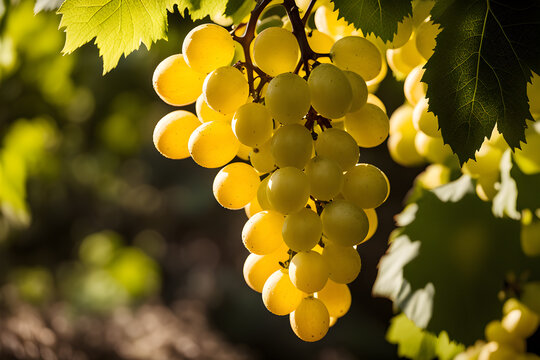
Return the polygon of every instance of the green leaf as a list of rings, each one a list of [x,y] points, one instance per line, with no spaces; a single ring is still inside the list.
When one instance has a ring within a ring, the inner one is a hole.
[[[226,7],[225,15],[232,18],[234,24],[239,24],[251,11],[255,6],[257,1],[251,0],[229,0]]]
[[[429,110],[437,114],[443,138],[458,156],[462,163],[471,158],[480,147],[485,138],[490,136],[495,125],[512,148],[520,147],[520,141],[524,140],[525,119],[532,119],[529,109],[526,88],[527,83],[531,77],[531,70],[538,72],[540,68],[540,51],[538,45],[540,41],[540,3],[526,0],[515,0],[510,4],[489,0],[450,0],[437,2],[432,12],[434,21],[442,25],[443,31],[438,35],[435,52],[426,65],[426,70],[422,80],[428,84]]]
[[[419,360],[429,360],[434,359],[437,340],[436,336],[417,327],[413,321],[409,320],[405,314],[400,314],[392,319],[386,337],[389,342],[398,345],[398,356]]]
[[[366,35],[372,33],[376,36],[380,37],[384,41],[391,41],[394,35],[397,31],[397,24],[405,17],[412,14],[411,0],[360,0],[356,1],[344,0],[334,0],[335,7],[339,12],[339,18],[343,17],[347,22],[352,23]]]
[[[448,335],[444,330],[439,335],[437,341],[436,350],[436,354],[439,360],[452,360],[458,354],[465,351],[465,346],[454,341],[450,340]]]
[[[179,12],[182,13],[186,9],[187,9],[192,20],[197,20],[202,19],[210,15],[221,14],[225,13],[228,0],[167,0],[170,2],[176,4],[181,11]]]

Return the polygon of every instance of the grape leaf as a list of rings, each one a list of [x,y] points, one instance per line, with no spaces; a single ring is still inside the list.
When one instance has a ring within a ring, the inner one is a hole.
[[[103,59],[105,74],[115,67],[122,55],[126,56],[139,48],[141,42],[148,48],[157,40],[166,39],[167,21],[167,10],[171,11],[176,4],[181,14],[187,9],[193,19],[200,19],[210,14],[223,13],[227,0],[89,0],[66,0],[58,11],[62,16],[59,28],[65,28],[66,40],[62,53],[70,53],[95,38],[95,42]]]
[[[380,37],[384,41],[391,41],[394,35],[397,31],[397,24],[405,17],[412,14],[411,0],[360,0],[356,1],[344,0],[333,0],[334,4],[339,13],[339,18],[344,18],[347,22],[352,23],[366,35],[372,33],[376,36]]]
[[[36,14],[42,11],[46,11],[55,10],[59,8],[63,1],[64,0],[36,0],[36,2],[34,8],[34,13]]]
[[[519,220],[521,216],[520,212],[516,209],[518,193],[518,190],[516,182],[511,175],[511,170],[513,166],[511,154],[511,150],[507,150],[503,155],[500,166],[501,174],[501,186],[498,192],[493,199],[492,206],[492,211],[495,216],[500,217],[507,216],[514,219]]]
[[[232,18],[234,24],[239,24],[251,11],[256,5],[256,1],[252,0],[229,0],[226,7],[225,11],[225,15]]]
[[[531,70],[538,72],[540,68],[540,50],[538,46],[540,42],[540,3],[526,0],[516,0],[509,3],[491,0],[449,0],[437,2],[432,13],[434,21],[442,25],[443,30],[438,36],[434,53],[425,66],[426,70],[422,80],[428,84],[429,110],[437,114],[443,138],[457,155],[462,163],[473,157],[486,136],[490,136],[495,125],[512,148],[520,147],[520,141],[524,140],[525,119],[532,119],[529,109],[526,88],[527,81],[531,79]]]

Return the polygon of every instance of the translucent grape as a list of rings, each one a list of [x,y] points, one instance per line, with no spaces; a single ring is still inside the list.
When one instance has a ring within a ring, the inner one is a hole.
[[[338,12],[333,10],[326,6],[321,6],[315,11],[314,21],[316,26],[318,30],[333,37],[344,36],[351,35],[355,30],[353,25],[346,22],[344,18],[338,18]]]
[[[322,223],[319,215],[315,212],[306,208],[302,208],[300,211],[291,213],[286,216],[283,226],[282,231],[283,240],[288,247],[296,252],[307,251],[311,250],[319,241],[322,235]]]
[[[264,105],[256,103],[248,103],[239,107],[235,113],[233,118],[232,125],[233,130],[238,139],[241,143],[251,147],[256,147],[262,145],[272,136],[273,124],[272,119],[267,109]]]
[[[415,137],[409,137],[401,134],[397,134],[389,137],[387,145],[388,145],[389,152],[393,160],[397,163],[403,166],[410,167],[418,166],[422,165],[425,161],[423,157],[417,152],[415,145]]]
[[[515,336],[507,331],[502,325],[500,321],[494,320],[486,325],[485,330],[485,337],[487,341],[494,341],[506,345],[513,347],[516,351],[523,352],[525,351],[526,345],[524,339]]]
[[[378,207],[385,201],[389,193],[389,182],[385,174],[376,167],[370,164],[357,164],[355,167],[347,172],[344,177],[343,194],[346,199],[354,203],[364,209],[369,209]]]
[[[274,211],[269,211],[265,210],[254,215],[244,225],[242,233],[242,239],[245,247],[252,253],[260,255],[270,254],[279,248],[283,243],[283,239],[281,234],[281,230],[283,225],[284,220],[284,216]]]
[[[249,155],[251,152],[253,148],[240,143],[239,149],[236,156],[241,159],[246,161],[249,160]]]
[[[322,253],[322,257],[328,266],[329,272],[329,278],[336,283],[347,284],[355,280],[359,273],[361,268],[361,261],[360,256],[355,248],[336,245],[330,242],[326,242]]]
[[[343,184],[343,172],[339,164],[335,161],[320,156],[316,156],[309,161],[305,170],[309,180],[311,195],[318,200],[329,201],[339,194],[341,192]]]
[[[267,194],[270,204],[278,211],[284,214],[287,214],[298,211],[305,206],[309,197],[309,182],[307,176],[299,169],[292,167],[285,167],[275,171],[270,177],[267,188]]]
[[[436,37],[442,30],[439,25],[434,23],[434,22],[430,20],[422,23],[417,29],[415,37],[416,47],[418,51],[424,59],[428,60],[432,55],[434,53],[434,49],[436,45]]]
[[[385,60],[382,60],[381,63],[382,65],[381,70],[378,75],[374,78],[366,82],[367,87],[370,94],[375,93],[378,89],[379,86],[381,82],[385,79],[388,72],[388,66]]]
[[[295,334],[302,340],[308,342],[314,342],[323,338],[326,334],[328,332],[330,319],[328,311],[323,302],[318,299],[312,297],[308,297],[303,299],[297,308],[290,315],[290,321],[291,327]]]
[[[255,197],[252,201],[245,206],[245,212],[247,217],[250,218],[257,213],[263,210],[257,199],[257,197]]]
[[[311,134],[307,128],[299,124],[290,124],[278,128],[271,140],[271,152],[276,164],[280,167],[294,166],[302,170],[312,155],[313,147],[313,142]]]
[[[323,289],[315,294],[315,297],[322,301],[327,308],[330,315],[337,318],[344,316],[348,311],[350,307],[352,298],[349,288],[346,284],[339,284],[329,279]]]
[[[249,165],[244,163],[236,162],[228,165],[221,169],[216,176],[213,183],[213,192],[215,197],[219,204],[228,209],[234,210],[243,208],[245,206],[256,197],[257,191],[260,181],[259,177],[254,168]]]
[[[220,67],[230,65],[235,53],[234,42],[232,37],[226,29],[217,25],[208,23],[199,25],[190,31],[183,40],[182,50],[187,64],[194,70],[201,73],[208,73]]]
[[[277,168],[276,163],[271,151],[271,140],[265,141],[265,143],[258,147],[253,149],[250,154],[250,161],[252,165],[260,174],[264,174],[272,171]]]
[[[257,200],[262,209],[267,210],[274,210],[273,206],[269,202],[267,193],[268,187],[268,183],[270,179],[270,176],[268,176],[262,180],[259,185],[257,192]]]
[[[240,70],[231,66],[219,68],[208,74],[204,81],[203,90],[204,98],[209,107],[216,111],[225,114],[233,113],[242,105],[247,101],[249,93],[249,86],[246,79]]]
[[[367,241],[368,240],[373,236],[377,229],[378,225],[378,218],[375,209],[364,209],[368,219],[369,227],[368,233],[365,238],[363,242]]]
[[[323,227],[323,234],[332,242],[341,246],[352,246],[361,243],[365,238],[368,232],[369,226],[368,220],[364,211],[356,205],[348,201],[342,200],[336,200],[326,205],[321,215]]]
[[[227,123],[219,121],[212,121],[200,125],[191,135],[189,139],[188,146],[189,152],[194,161],[202,167],[211,168],[216,168],[225,165],[235,157],[238,151],[240,144],[234,134],[230,125]]]
[[[372,104],[377,106],[386,113],[387,113],[386,108],[383,102],[375,95],[371,93],[368,93],[367,102],[368,103]]]
[[[359,158],[359,149],[357,144],[353,137],[345,131],[340,129],[330,128],[321,133],[318,137],[315,143],[315,150],[318,155],[336,162],[340,165],[343,171],[346,171],[354,166],[357,162]]]
[[[283,124],[289,124],[298,123],[307,113],[310,108],[311,104],[309,88],[307,83],[304,79],[297,75],[292,73],[285,73],[277,76],[271,80],[266,91],[265,103],[273,118]]]
[[[535,332],[538,327],[539,323],[539,316],[526,307],[521,308],[512,310],[504,316],[502,320],[502,324],[503,328],[513,335],[523,338],[528,338]]]
[[[294,311],[300,304],[305,295],[305,294],[295,287],[290,280],[287,270],[281,269],[273,273],[264,284],[262,295],[263,302],[266,308],[272,313],[276,315],[287,315]]]
[[[266,281],[272,274],[280,269],[279,261],[286,260],[286,259],[279,260],[281,259],[273,254],[263,255],[250,254],[245,260],[243,268],[243,273],[245,281],[249,287],[261,294]]]
[[[389,49],[386,54],[388,66],[392,69],[396,78],[400,80],[408,75],[415,67],[423,65],[426,62],[417,49],[414,41],[410,41],[398,49]]]
[[[417,131],[421,131],[427,135],[433,137],[437,137],[441,136],[439,130],[439,126],[437,117],[432,112],[428,112],[428,103],[427,98],[422,98],[416,105],[413,112],[413,125]]]
[[[164,116],[155,126],[153,134],[153,141],[156,148],[163,156],[173,159],[183,159],[189,157],[188,142],[191,135],[200,124],[200,123],[195,115],[185,110],[176,110]]]
[[[269,75],[273,77],[283,73],[294,71],[299,58],[299,48],[298,43],[294,35],[289,31],[285,29],[276,27],[271,27],[262,31],[255,39],[253,47],[253,59],[256,66]]]
[[[376,77],[380,72],[382,65],[381,55],[377,47],[364,38],[357,36],[346,36],[335,42],[330,52],[332,61],[341,69],[353,71],[360,75],[366,82]]]
[[[198,98],[196,102],[196,113],[201,123],[212,121],[223,121],[231,124],[233,114],[223,114],[210,108],[204,100],[204,96],[202,93]]]
[[[540,297],[540,281],[531,281],[523,285],[521,295],[521,301],[530,309],[540,315],[540,303],[538,300]]]
[[[426,96],[426,84],[421,82],[421,79],[425,71],[421,64],[410,71],[404,83],[404,93],[406,98],[409,102],[413,106],[417,104],[420,100]]]
[[[343,71],[350,83],[352,91],[352,99],[350,108],[348,112],[353,112],[358,110],[366,104],[368,95],[368,89],[366,83],[362,77],[356,73],[351,71]]]
[[[153,85],[154,89],[161,99],[168,104],[176,106],[183,106],[188,105],[196,101],[202,91],[205,74],[194,71],[187,65],[182,54],[176,54],[164,59],[156,68],[153,75]]]
[[[327,34],[318,30],[314,30],[307,34],[308,43],[313,51],[317,53],[323,54],[327,54],[329,53],[334,42],[333,38]],[[329,63],[330,59],[326,57],[319,57],[318,62]]]
[[[332,119],[342,117],[349,111],[352,101],[352,88],[346,75],[337,67],[331,64],[319,64],[311,73],[308,79],[308,83],[311,99],[311,104],[316,111],[323,116]]]
[[[345,128],[348,133],[352,135],[355,140],[360,147],[369,148],[380,145],[388,137],[389,127],[389,120],[386,114],[378,106],[371,104],[366,104],[357,111],[348,113],[345,117]]]
[[[321,254],[314,251],[309,251],[307,252],[298,252],[292,259],[289,266],[289,275],[292,283],[300,290],[308,294],[316,292],[321,290],[327,282],[329,274],[328,266]]]

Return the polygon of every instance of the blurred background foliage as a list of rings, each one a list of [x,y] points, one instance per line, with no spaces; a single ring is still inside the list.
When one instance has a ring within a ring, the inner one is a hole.
[[[390,301],[370,296],[379,260],[387,248],[387,239],[394,226],[392,216],[401,210],[403,199],[420,169],[405,169],[392,162],[384,145],[362,152],[362,159],[385,170],[393,187],[389,201],[378,210],[380,226],[374,238],[359,248],[364,270],[352,287],[353,307],[323,340],[315,344],[302,343],[291,331],[286,317],[276,317],[265,310],[260,297],[244,284],[242,266],[247,253],[239,238],[246,214],[224,210],[214,201],[210,185],[217,170],[200,168],[190,161],[171,161],[160,156],[152,145],[152,128],[161,117],[172,110],[155,96],[151,83],[152,72],[161,59],[180,51],[181,41],[194,24],[177,13],[169,14],[169,42],[160,41],[149,51],[142,49],[122,61],[117,69],[104,76],[95,46],[87,45],[68,56],[60,56],[65,34],[58,30],[59,17],[53,13],[33,14],[34,1],[26,0],[2,9],[0,28],[0,358],[41,359],[289,359],[396,359],[397,348],[384,340],[392,313]],[[403,102],[402,84],[388,76],[377,93],[385,102],[389,113]]]

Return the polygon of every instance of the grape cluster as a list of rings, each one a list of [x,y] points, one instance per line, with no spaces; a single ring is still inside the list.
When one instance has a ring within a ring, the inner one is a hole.
[[[505,303],[503,307],[503,316],[502,320],[494,320],[487,324],[485,328],[485,335],[486,341],[481,340],[477,341],[475,345],[470,347],[464,352],[456,356],[454,360],[483,360],[504,359],[527,360],[540,360],[539,356],[532,353],[526,353],[526,339],[535,333],[539,325],[539,314],[534,311],[515,298],[510,298]]]
[[[154,145],[164,156],[173,159],[191,158],[199,165],[208,168],[222,167],[214,179],[213,192],[217,202],[227,209],[244,209],[249,219],[242,230],[242,241],[250,253],[244,264],[244,280],[254,290],[260,293],[267,309],[277,315],[289,315],[293,332],[304,341],[317,341],[324,337],[331,326],[349,310],[352,296],[348,286],[360,273],[361,260],[356,248],[372,236],[377,226],[376,208],[389,196],[389,183],[385,174],[372,164],[359,163],[359,147],[370,148],[380,144],[388,137],[389,121],[381,101],[369,93],[386,74],[386,64],[377,46],[354,30],[349,33],[332,9],[322,6],[317,9],[314,18],[317,29],[307,28],[304,21],[310,10],[304,10],[303,20],[293,0],[285,0],[283,4],[288,16],[269,26],[269,20],[257,20],[270,1],[260,1],[247,20],[231,32],[216,24],[203,24],[193,29],[184,39],[181,53],[163,60],[156,68],[153,81],[155,91],[168,105],[183,106],[196,102],[196,115],[186,110],[175,110],[159,120],[154,131]],[[233,161],[237,157],[245,161]]]

